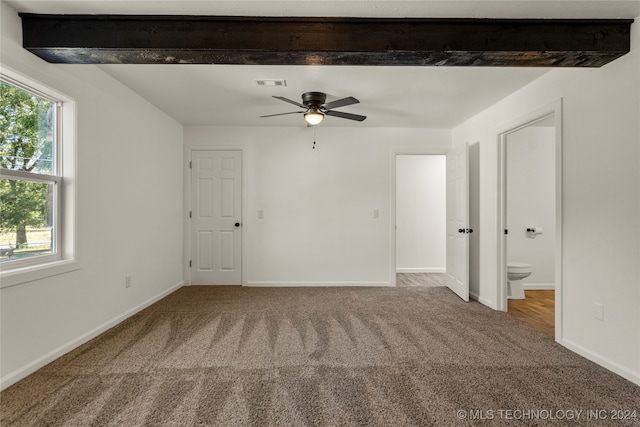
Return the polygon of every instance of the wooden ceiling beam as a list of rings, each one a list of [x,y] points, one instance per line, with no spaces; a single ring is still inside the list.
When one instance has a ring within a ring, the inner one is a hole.
[[[358,18],[310,18],[100,15],[45,15],[21,13],[24,48],[51,63],[99,64],[212,64],[309,65],[425,66],[593,67],[599,67],[629,52],[631,19],[581,20],[538,19],[534,20],[484,19]]]

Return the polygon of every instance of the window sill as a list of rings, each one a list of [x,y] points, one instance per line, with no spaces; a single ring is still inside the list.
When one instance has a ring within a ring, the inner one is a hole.
[[[24,283],[42,279],[78,270],[81,268],[80,263],[76,260],[63,260],[32,266],[4,271],[0,272],[0,288],[6,288]]]

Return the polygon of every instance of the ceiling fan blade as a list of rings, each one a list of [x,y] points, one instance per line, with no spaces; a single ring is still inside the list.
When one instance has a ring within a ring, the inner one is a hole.
[[[305,112],[303,111],[294,111],[296,112],[291,112],[281,113],[268,115],[258,116],[261,118],[271,117],[284,115],[293,114],[300,114]]]
[[[327,115],[341,118],[353,120],[358,121],[362,121],[366,119],[366,116],[359,115],[348,113],[330,110],[326,110],[325,113]]]
[[[302,104],[284,97],[278,96],[273,96],[274,98],[287,102],[305,109],[307,108],[306,106]]]
[[[324,104],[324,108],[329,109],[341,107],[345,106],[360,103],[358,102],[360,101],[353,97],[346,97],[348,98],[344,98],[340,99]]]

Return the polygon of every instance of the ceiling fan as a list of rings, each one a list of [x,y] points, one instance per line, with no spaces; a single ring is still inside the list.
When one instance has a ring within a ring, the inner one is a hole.
[[[302,103],[297,102],[281,96],[272,96],[275,98],[292,104],[304,109],[304,111],[297,111],[260,116],[261,118],[292,114],[303,114],[308,126],[314,126],[323,121],[325,115],[346,119],[358,121],[366,120],[366,116],[342,112],[333,110],[333,109],[358,103],[360,101],[353,97],[349,97],[340,99],[326,103],[326,94],[321,92],[307,92],[302,94]]]

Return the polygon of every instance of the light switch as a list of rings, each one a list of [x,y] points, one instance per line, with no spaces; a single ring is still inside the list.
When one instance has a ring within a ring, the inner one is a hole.
[[[257,213],[257,217],[258,219],[262,219],[264,218],[264,214],[263,210],[258,210]]]
[[[604,308],[603,304],[593,302],[593,311],[594,317],[595,319],[603,321],[604,319]]]

